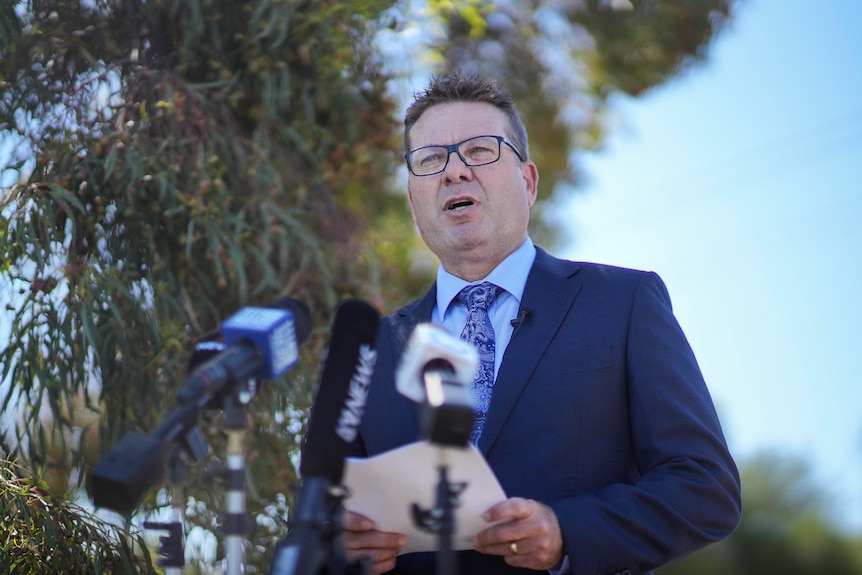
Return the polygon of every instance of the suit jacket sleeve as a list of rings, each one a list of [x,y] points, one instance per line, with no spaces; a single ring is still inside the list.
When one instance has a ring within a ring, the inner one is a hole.
[[[573,573],[641,572],[683,557],[709,543],[724,538],[737,526],[742,512],[738,471],[729,453],[711,399],[691,349],[672,312],[669,296],[662,281],[654,274],[643,274],[631,298],[622,366],[628,414],[631,456],[629,478],[616,480],[583,493],[549,502],[559,518]],[[625,417],[623,411],[600,412],[600,417]],[[610,438],[599,431],[591,440],[598,443]],[[611,440],[604,447],[612,450],[625,443]],[[603,459],[585,462],[601,467]],[[581,425],[581,432],[588,436],[593,432]],[[601,422],[589,422],[600,430]]]

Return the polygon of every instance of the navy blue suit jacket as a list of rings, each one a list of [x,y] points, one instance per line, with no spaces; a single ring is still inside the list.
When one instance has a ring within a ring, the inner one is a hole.
[[[672,312],[668,294],[662,280],[653,273],[556,259],[539,248],[520,305],[529,314],[513,335],[500,366],[484,430],[478,445],[508,495],[534,499],[552,507],[558,518],[574,575],[645,573],[728,535],[738,524],[741,513],[739,476],[728,449],[711,399],[691,349]],[[378,359],[358,440],[351,449],[354,456],[375,455],[420,439],[420,408],[395,390],[393,371],[415,324],[429,321],[435,301],[436,286],[422,298],[383,319],[378,334]],[[460,574],[524,573],[505,564],[502,558],[468,551],[459,552]],[[433,552],[400,556],[394,573],[434,574],[435,559]]]

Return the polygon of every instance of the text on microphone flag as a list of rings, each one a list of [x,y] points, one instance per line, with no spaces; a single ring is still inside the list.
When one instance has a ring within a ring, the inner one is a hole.
[[[347,443],[352,443],[358,432],[358,427],[361,422],[377,357],[377,352],[372,346],[362,345],[359,349],[359,356],[357,366],[349,384],[347,397],[344,407],[341,411],[335,433]]]

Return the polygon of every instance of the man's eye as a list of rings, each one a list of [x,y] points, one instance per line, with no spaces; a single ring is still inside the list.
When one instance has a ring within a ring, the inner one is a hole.
[[[495,150],[483,145],[472,145],[465,151],[467,152],[462,152],[464,155],[472,159],[484,159],[494,157],[496,153]]]
[[[431,153],[423,156],[418,159],[418,164],[422,166],[428,166],[437,164],[441,162],[443,155],[439,153]]]

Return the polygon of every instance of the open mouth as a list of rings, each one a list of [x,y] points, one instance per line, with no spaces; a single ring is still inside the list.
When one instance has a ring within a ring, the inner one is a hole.
[[[451,211],[455,211],[463,209],[473,205],[473,201],[469,200],[461,200],[452,203],[447,209]]]

